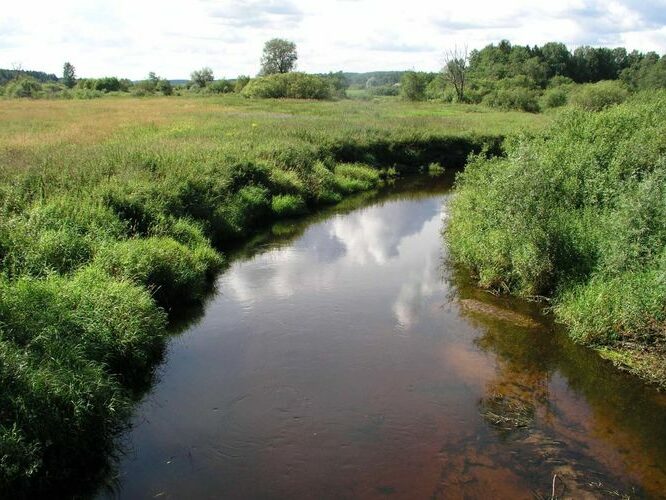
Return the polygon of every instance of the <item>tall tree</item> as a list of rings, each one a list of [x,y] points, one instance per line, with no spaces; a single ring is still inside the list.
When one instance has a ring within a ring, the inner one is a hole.
[[[260,75],[266,75],[280,73],[286,73],[292,71],[295,67],[298,56],[297,55],[296,46],[293,42],[283,39],[276,38],[266,42],[263,51],[261,59],[261,66]]]
[[[76,83],[75,67],[69,62],[65,62],[63,68],[63,81],[64,85],[68,88],[72,88]]]
[[[203,68],[192,72],[191,75],[191,82],[200,88],[203,88],[214,81],[214,78],[212,69],[208,67]]]
[[[455,89],[458,101],[463,102],[468,70],[468,59],[467,48],[461,49],[456,48],[446,51],[444,59],[445,64],[442,72],[445,79],[451,83]]]
[[[548,68],[548,77],[563,75],[567,75],[571,65],[571,54],[568,49],[563,43],[557,42],[548,42],[541,47],[542,58],[547,66]]]

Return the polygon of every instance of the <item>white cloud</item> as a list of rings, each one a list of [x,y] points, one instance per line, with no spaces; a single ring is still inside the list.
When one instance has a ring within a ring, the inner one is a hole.
[[[666,2],[662,0],[564,0],[559,2],[524,0],[496,2],[476,0],[450,4],[429,0],[394,3],[381,0],[322,0],[314,2],[302,0],[119,0],[104,3],[85,0],[62,0],[58,2],[12,2],[4,6],[0,27],[0,68],[19,63],[25,68],[60,73],[64,60],[72,60],[81,76],[115,75],[142,79],[150,70],[170,78],[186,78],[192,70],[205,65],[211,66],[218,77],[256,73],[263,42],[275,36],[295,40],[299,50],[299,68],[305,71],[407,69],[437,70],[443,51],[454,45],[466,45],[471,49],[505,38],[520,44],[540,44],[550,41],[562,41],[570,45],[626,45],[628,49],[666,51]]]

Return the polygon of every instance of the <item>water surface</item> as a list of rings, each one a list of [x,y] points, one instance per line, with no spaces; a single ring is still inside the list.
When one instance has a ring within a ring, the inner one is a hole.
[[[279,225],[241,250],[217,284],[217,290],[195,322],[172,340],[158,382],[137,410],[133,429],[123,440],[129,451],[120,464],[117,488],[102,495],[139,498],[549,498],[554,490],[559,497],[660,497],[666,490],[666,398],[565,339],[535,305],[493,296],[469,287],[462,272],[450,268],[441,234],[445,224],[450,182],[429,179],[365,195],[316,218]]]

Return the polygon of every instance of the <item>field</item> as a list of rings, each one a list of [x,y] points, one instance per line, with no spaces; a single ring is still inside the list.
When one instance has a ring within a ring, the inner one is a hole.
[[[491,111],[482,107],[403,102],[397,99],[327,102],[246,100],[237,96],[198,98],[106,98],[89,101],[4,101],[0,107],[0,380],[4,389],[0,395],[0,490],[26,495],[68,493],[68,480],[77,478],[78,487],[104,473],[117,431],[122,428],[133,402],[151,382],[151,374],[163,351],[170,317],[182,306],[201,299],[214,274],[223,266],[225,244],[248,236],[253,229],[279,218],[297,215],[340,200],[346,195],[368,189],[402,171],[420,171],[436,161],[446,167],[462,165],[470,152],[500,152],[502,137],[524,130],[536,132],[551,121],[550,116]]]

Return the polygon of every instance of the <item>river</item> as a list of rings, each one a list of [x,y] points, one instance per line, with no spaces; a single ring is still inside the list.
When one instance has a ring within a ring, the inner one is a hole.
[[[587,349],[573,344],[541,311],[541,305],[491,295],[470,286],[464,272],[450,265],[443,236],[451,179],[422,177],[355,198],[310,219],[281,223],[237,251],[206,304],[171,341],[155,385],[138,406],[131,430],[121,440],[126,453],[118,463],[118,479],[101,497],[140,498],[551,498],[661,497],[666,491],[666,396],[617,369]]]

